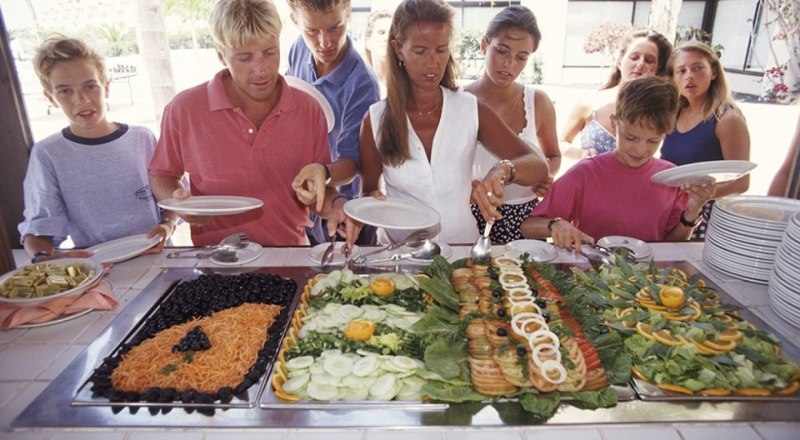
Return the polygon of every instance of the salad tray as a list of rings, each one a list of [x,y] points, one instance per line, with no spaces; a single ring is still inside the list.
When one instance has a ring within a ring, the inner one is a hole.
[[[631,379],[631,384],[638,398],[645,401],[686,402],[696,402],[700,401],[717,402],[757,401],[800,402],[800,392],[796,391],[788,394],[761,393],[756,390],[746,390],[741,394],[737,394],[735,391],[725,395],[703,394],[688,394],[662,389],[650,382],[634,375]],[[706,287],[716,292],[719,296],[719,302],[723,305],[735,309],[740,320],[750,323],[753,329],[772,335],[780,345],[780,357],[796,364],[800,361],[800,348],[778,335],[769,325],[721,288],[710,280],[689,263],[680,261],[654,263],[657,268],[674,268],[682,270],[691,277],[698,277],[704,280]],[[568,266],[561,269],[568,270]]]

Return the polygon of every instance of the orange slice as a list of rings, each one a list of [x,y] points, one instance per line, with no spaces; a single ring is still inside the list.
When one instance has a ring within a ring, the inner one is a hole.
[[[720,332],[718,339],[722,341],[738,341],[742,339],[743,333],[737,328],[728,328]]]
[[[683,386],[671,384],[658,384],[657,387],[663,390],[668,391],[680,393],[690,395],[694,395],[693,391]]]
[[[705,389],[700,391],[697,393],[703,396],[727,396],[731,394],[731,390],[723,389]]]
[[[638,333],[642,336],[648,339],[654,339],[652,331],[652,326],[649,324],[640,321],[639,323],[638,321],[635,327],[637,332]]]
[[[771,391],[767,389],[763,388],[747,388],[743,389],[738,389],[733,391],[734,395],[749,396],[767,396],[771,395]]]
[[[701,342],[699,342],[693,339],[689,339],[689,343],[690,342],[696,346],[701,353],[701,354],[708,355],[715,355],[722,354],[722,352],[713,349],[705,345]]]
[[[652,333],[653,339],[666,345],[672,346],[676,346],[683,345],[682,340],[674,337],[669,330],[662,329]]]
[[[724,352],[730,351],[736,348],[738,342],[734,341],[714,341],[706,340],[703,344],[713,350]]]
[[[648,379],[634,366],[632,366],[631,369],[632,374],[637,378],[647,381]]]
[[[796,393],[800,390],[800,382],[796,381],[794,381],[787,387],[783,389],[776,391],[775,394],[783,396],[787,396],[792,395]]]

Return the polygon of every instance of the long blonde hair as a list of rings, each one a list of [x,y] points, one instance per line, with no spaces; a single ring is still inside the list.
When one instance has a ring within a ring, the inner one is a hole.
[[[695,41],[689,41],[681,44],[674,50],[667,63],[667,74],[672,78],[674,74],[674,66],[675,58],[682,52],[693,52],[705,58],[710,65],[713,72],[716,72],[716,78],[711,81],[703,110],[703,120],[707,121],[713,116],[720,119],[729,108],[741,117],[743,117],[742,112],[736,104],[731,94],[727,80],[719,59],[714,51],[706,43]],[[688,101],[685,97],[681,96],[679,109],[683,109],[689,105]]]
[[[443,23],[447,25],[452,35],[454,28],[453,22],[454,10],[442,0],[406,0],[399,4],[395,11],[389,33],[387,49],[387,91],[386,106],[379,124],[377,144],[382,163],[386,165],[397,166],[401,165],[410,157],[408,145],[408,122],[406,113],[412,85],[404,66],[390,45],[393,40],[402,45],[406,40],[409,27],[416,23]],[[451,90],[457,90],[457,65],[451,51],[440,85]]]

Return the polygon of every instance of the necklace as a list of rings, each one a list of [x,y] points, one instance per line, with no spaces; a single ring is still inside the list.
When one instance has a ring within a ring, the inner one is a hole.
[[[443,100],[443,99],[438,102],[437,102],[435,106],[429,111],[423,112],[421,111],[408,109],[409,112],[413,112],[414,113],[418,116],[428,116],[434,113],[439,107]]]

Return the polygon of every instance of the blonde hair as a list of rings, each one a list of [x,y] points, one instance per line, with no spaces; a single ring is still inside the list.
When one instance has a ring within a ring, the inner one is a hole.
[[[350,0],[286,0],[291,9],[295,10],[298,8],[314,11],[326,12],[335,7],[342,5],[349,10],[350,8]]]
[[[669,58],[667,65],[667,73],[671,78],[674,74],[674,63],[677,56],[682,52],[692,52],[701,56],[708,62],[713,72],[716,72],[716,78],[712,79],[709,88],[703,110],[703,120],[707,122],[712,116],[720,119],[729,108],[743,118],[743,114],[733,99],[725,74],[720,61],[715,52],[706,43],[695,41],[690,41],[682,43],[678,46]],[[680,96],[680,109],[688,106],[689,102],[685,97]]]
[[[377,144],[382,163],[393,166],[399,166],[409,158],[408,143],[408,124],[406,112],[411,91],[411,82],[403,64],[389,44],[387,48],[387,91],[386,106],[379,126]],[[454,31],[453,19],[455,11],[442,0],[406,0],[399,4],[393,16],[388,39],[401,45],[406,41],[408,29],[415,23],[445,23],[450,30],[451,38]],[[456,80],[458,69],[451,51],[440,85],[454,91],[458,89]]]
[[[97,70],[98,76],[102,83],[107,83],[108,81],[104,58],[98,53],[81,40],[60,35],[52,35],[45,40],[37,49],[33,62],[34,69],[44,89],[49,91],[53,90],[49,80],[49,75],[58,63],[77,60],[82,60],[91,62]]]
[[[674,128],[677,118],[678,102],[680,94],[673,80],[663,77],[652,75],[634,79],[625,83],[620,87],[617,98],[614,117],[618,120],[634,125],[647,126],[655,130],[660,134],[670,133]]]
[[[211,32],[217,49],[228,49],[240,47],[262,40],[269,37],[279,38],[282,26],[279,15],[275,6],[270,0],[220,0],[211,11],[210,22]]]
[[[388,18],[392,19],[392,13],[386,10],[378,10],[372,12],[368,17],[364,40],[365,40],[365,57],[370,66],[374,65],[373,64],[372,59],[372,55],[371,50],[369,46],[369,41],[373,33],[376,22],[381,19]]]

